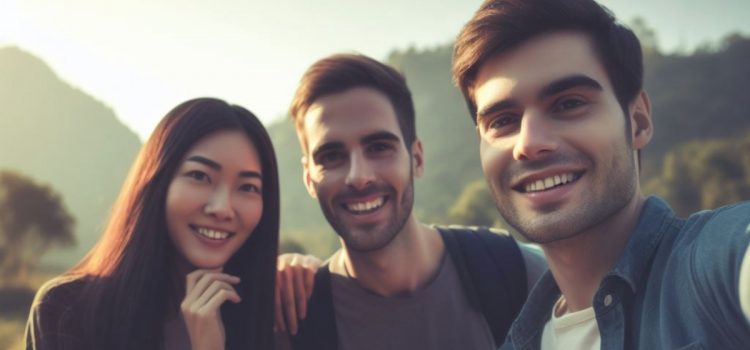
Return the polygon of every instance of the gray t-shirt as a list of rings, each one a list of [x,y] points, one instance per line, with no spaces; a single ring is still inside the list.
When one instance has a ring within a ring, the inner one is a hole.
[[[475,349],[495,349],[493,337],[483,315],[472,308],[465,294],[456,268],[449,254],[445,254],[437,276],[424,287],[408,296],[384,297],[375,294],[363,288],[350,278],[344,266],[343,257],[340,250],[330,258],[330,264],[332,291],[339,345],[339,349],[345,350],[390,349],[432,349],[436,350]]]

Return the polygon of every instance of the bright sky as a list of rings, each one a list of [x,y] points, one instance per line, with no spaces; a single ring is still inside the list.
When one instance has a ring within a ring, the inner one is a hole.
[[[66,81],[110,106],[122,121],[144,139],[167,111],[180,102],[197,96],[214,96],[245,106],[267,123],[284,115],[299,78],[306,68],[316,60],[333,53],[355,51],[383,60],[392,49],[427,48],[452,41],[462,26],[480,5],[481,0],[406,1],[386,0],[372,1],[350,0],[288,0],[281,2],[247,0],[0,0],[0,46],[15,45],[42,58]],[[723,37],[728,32],[750,33],[750,0],[602,0],[624,22],[630,22],[633,17],[640,16],[657,32],[662,48],[668,50],[690,50],[698,44]]]

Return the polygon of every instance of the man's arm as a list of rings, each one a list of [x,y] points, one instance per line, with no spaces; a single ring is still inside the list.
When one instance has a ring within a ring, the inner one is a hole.
[[[274,328],[278,332],[288,331],[292,335],[296,335],[298,328],[298,320],[302,320],[306,317],[307,309],[307,302],[313,291],[315,274],[322,261],[315,256],[309,255],[293,254],[281,254],[277,260],[277,274],[276,278]]]
[[[750,326],[750,245],[747,249],[745,252],[742,264],[740,269],[739,288],[739,294],[740,304],[747,321]],[[748,227],[748,232],[745,234],[750,234],[750,227]]]

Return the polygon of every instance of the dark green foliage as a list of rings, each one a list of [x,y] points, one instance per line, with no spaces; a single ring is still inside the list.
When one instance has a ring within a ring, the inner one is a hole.
[[[0,275],[3,282],[13,282],[17,279],[23,280],[28,272],[38,263],[40,257],[49,249],[55,246],[65,247],[71,245],[76,241],[73,234],[74,220],[68,212],[60,196],[51,187],[38,184],[28,177],[10,171],[1,171],[0,176]]]
[[[294,253],[305,254],[306,251],[303,245],[297,241],[293,239],[286,238],[281,241],[279,247],[279,254],[290,253]]]
[[[690,56],[672,55],[654,57],[646,66],[646,88],[652,100],[655,131],[655,135],[651,143],[644,152],[645,170],[647,174],[660,168],[658,164],[666,152],[680,144],[696,139],[731,137],[743,135],[750,127],[750,112],[748,106],[750,83],[750,39],[734,35],[724,40],[716,52],[698,52]]]
[[[451,224],[472,225],[481,226],[495,226],[498,221],[499,215],[494,202],[485,180],[478,180],[468,184],[459,198],[451,207],[448,212]]]
[[[684,216],[699,210],[712,208],[741,201],[750,199],[750,132],[744,138],[701,140],[692,141],[682,145],[666,154],[660,173],[648,181],[645,186],[645,191],[659,194],[669,202],[677,213]]]
[[[5,288],[0,288],[0,310],[2,310],[2,316],[7,319],[24,320],[28,317],[29,310],[34,298],[35,290],[27,287],[9,287]]]

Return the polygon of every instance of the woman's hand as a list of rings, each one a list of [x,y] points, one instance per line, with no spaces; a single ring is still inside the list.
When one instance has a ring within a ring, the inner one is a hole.
[[[224,349],[226,341],[225,330],[220,312],[221,305],[227,300],[238,304],[242,299],[232,286],[240,282],[240,278],[223,273],[219,270],[204,270],[200,269],[189,273],[186,277],[186,293],[181,305],[181,312],[189,334],[192,350],[209,350]]]

